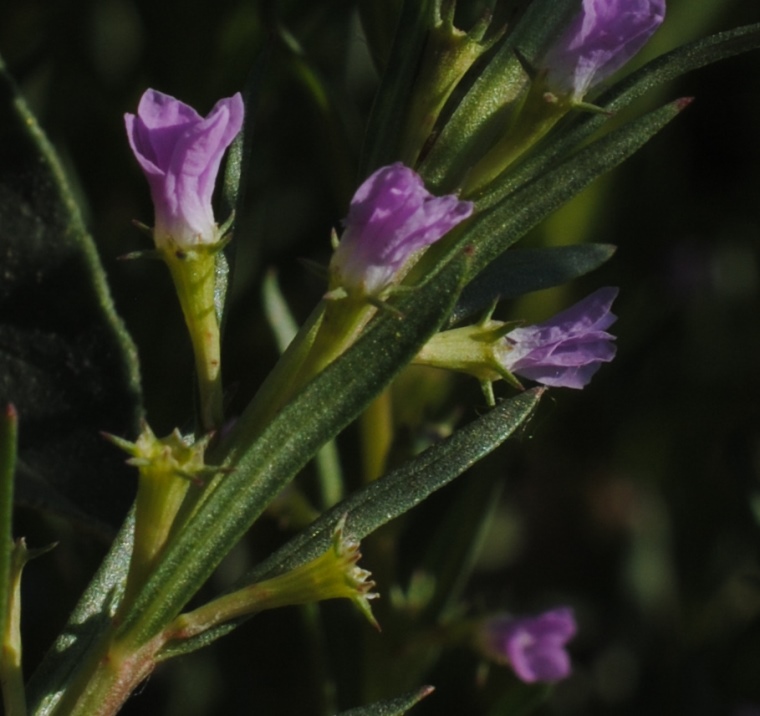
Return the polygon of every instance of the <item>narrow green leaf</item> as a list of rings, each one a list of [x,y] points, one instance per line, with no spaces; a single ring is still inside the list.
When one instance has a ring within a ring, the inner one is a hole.
[[[298,326],[281,291],[274,271],[270,271],[265,275],[262,287],[262,299],[265,315],[274,335],[278,349],[282,354],[297,334]],[[315,456],[315,460],[320,486],[321,503],[323,508],[331,507],[341,498],[343,490],[343,481],[338,450],[335,441],[331,440],[321,447]]]
[[[109,538],[128,510],[136,484],[120,455],[101,439],[99,430],[125,435],[135,431],[140,411],[140,392],[136,350],[115,311],[100,262],[54,151],[0,61],[0,262],[4,268],[0,291],[0,405],[13,403],[25,422],[20,441],[15,492],[15,500],[89,524]]]
[[[243,214],[246,196],[246,190],[253,145],[253,138],[256,112],[263,73],[269,57],[269,50],[267,47],[260,55],[249,75],[242,92],[245,108],[245,115],[242,129],[229,148],[227,153],[221,195],[221,218],[222,222],[232,219],[233,240],[217,255],[216,268],[215,305],[218,320],[223,327],[226,316],[226,301],[234,267],[237,243],[234,239],[234,233],[238,220]]]
[[[109,552],[85,591],[65,627],[29,681],[28,687],[29,713],[38,716],[50,714],[88,650],[111,625],[111,620],[124,590],[133,544],[134,510],[132,510],[113,542]]]
[[[406,713],[414,706],[433,692],[434,688],[430,686],[426,686],[417,690],[391,700],[376,703],[369,706],[351,709],[340,713],[339,716],[402,716]]]
[[[303,389],[271,422],[253,443],[228,456],[226,466],[234,469],[219,482],[218,486],[166,550],[165,556],[124,621],[123,630],[142,639],[154,634],[180,611],[226,554],[279,492],[314,455],[318,448],[353,420],[370,401],[417,352],[422,344],[446,319],[458,294],[467,264],[465,256],[460,254],[439,275],[437,280],[393,302],[403,318],[390,314],[378,316],[354,345]],[[247,417],[243,414],[238,425],[244,425]]]
[[[420,168],[420,172],[429,186],[439,191],[452,191],[458,186],[467,171],[483,154],[498,136],[508,120],[509,107],[517,101],[527,85],[528,78],[515,53],[516,49],[531,59],[577,8],[577,0],[554,0],[550,2],[532,2],[513,31],[506,36],[499,48],[452,113]]]
[[[579,192],[595,179],[619,164],[633,154],[686,107],[690,101],[679,99],[645,115],[604,136],[516,191],[496,205],[476,214],[467,224],[455,247],[460,248],[463,244],[473,246],[472,266],[473,274],[477,274],[553,211]],[[427,253],[419,264],[427,260]]]
[[[496,301],[512,299],[528,293],[560,285],[592,271],[611,258],[615,251],[615,247],[607,244],[588,244],[582,245],[509,250],[496,259],[465,288],[448,323],[454,324],[484,311]]]
[[[544,390],[531,389],[499,404],[486,414],[456,431],[447,439],[430,447],[416,458],[353,494],[325,514],[306,530],[245,576],[241,583],[254,583],[289,570],[321,554],[328,546],[335,526],[343,515],[347,515],[344,534],[360,540],[388,522],[413,508],[433,493],[453,480],[500,445],[517,430],[534,411]]]
[[[692,71],[719,61],[760,47],[760,23],[721,33],[685,45],[656,58],[593,99],[593,103],[614,113],[622,110],[649,90],[673,80]],[[609,117],[602,114],[578,112],[550,135],[540,148],[497,183],[489,193],[479,201],[481,207],[491,206],[515,190],[529,182],[586,141],[608,121]]]
[[[694,70],[743,53],[760,48],[760,23],[743,26],[686,44],[654,59],[621,81],[594,100],[606,109],[618,111],[649,90],[679,77]]]
[[[402,0],[358,0],[358,11],[365,37],[376,69],[381,76],[385,70],[391,51],[395,29],[397,25],[401,7]]]
[[[425,37],[428,30],[427,21],[433,0],[405,0],[402,7],[388,64],[383,76],[371,113],[366,134],[367,140],[360,163],[360,170],[362,178],[381,166],[403,158],[399,156],[401,140],[404,128],[402,108],[411,106],[410,98],[419,69],[425,45]]]
[[[408,511],[453,480],[508,439],[533,413],[544,390],[534,388],[497,405],[494,409],[453,433],[449,438],[432,446],[411,461],[371,483],[342,501],[237,582],[232,589],[263,581],[302,565],[323,553],[329,546],[336,524],[346,515],[345,534],[351,538],[362,539],[383,525]],[[198,649],[228,633],[248,619],[243,618],[171,648],[162,654],[163,659]]]
[[[0,416],[0,638],[5,634],[11,585],[10,580],[13,543],[12,525],[13,505],[13,490],[17,448],[17,414],[13,405],[8,405]]]

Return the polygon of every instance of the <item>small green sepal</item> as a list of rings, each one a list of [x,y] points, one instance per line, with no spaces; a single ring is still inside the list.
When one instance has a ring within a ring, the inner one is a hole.
[[[219,467],[205,465],[203,455],[213,435],[207,435],[194,442],[191,437],[183,437],[177,428],[165,438],[158,438],[144,419],[141,424],[142,431],[134,443],[114,435],[103,432],[104,437],[131,456],[126,463],[139,469],[141,478],[154,479],[167,479],[173,477],[179,477],[199,485],[202,484],[201,476],[219,472]]]
[[[164,438],[158,438],[147,423],[143,420],[142,431],[134,443],[103,432],[104,437],[130,455],[127,463],[140,471],[135,510],[135,529],[134,546],[127,583],[127,595],[131,597],[153,570],[175,524],[176,518],[191,483],[197,486],[203,485],[202,477],[218,473],[220,468],[204,464],[204,454],[212,435],[193,442],[191,438],[184,438],[177,429]]]
[[[497,29],[486,38],[493,16],[492,12],[484,11],[480,18],[469,31],[459,30],[454,24],[456,0],[435,0],[430,9],[432,15],[421,67],[412,98],[412,105],[408,116],[401,157],[410,166],[414,166],[432,134],[439,116],[452,93],[476,61],[493,47],[505,34],[506,26]]]
[[[520,391],[524,388],[507,367],[506,356],[511,349],[509,342],[505,339],[506,335],[516,327],[519,323],[497,321],[490,318],[493,309],[490,309],[478,324],[443,331],[433,336],[417,355],[413,362],[417,364],[461,372],[472,375],[479,380],[485,396],[490,406],[495,404],[491,383],[502,378]]]
[[[369,601],[380,596],[372,590],[375,584],[370,578],[372,574],[356,565],[361,556],[358,541],[346,538],[344,532],[346,515],[336,524],[330,548],[320,556],[287,572],[259,583],[252,584],[225,595],[191,612],[181,615],[170,624],[163,633],[162,639],[165,644],[186,640],[239,617],[252,615],[262,611],[287,606],[307,604],[330,599],[349,598],[374,627],[380,628],[372,613]]]

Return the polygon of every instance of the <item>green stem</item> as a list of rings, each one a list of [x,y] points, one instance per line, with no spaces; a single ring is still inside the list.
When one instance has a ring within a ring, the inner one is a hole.
[[[63,696],[54,709],[51,716],[114,716],[137,686],[148,677],[157,664],[156,654],[165,642],[165,636],[160,634],[149,642],[140,646],[122,640],[118,642],[114,640],[112,631],[89,653],[87,659],[66,689]]]
[[[388,455],[393,439],[393,426],[392,399],[390,389],[386,389],[370,404],[362,415],[359,424],[362,448],[363,479],[368,483],[378,478],[385,472]]]
[[[12,530],[13,483],[17,450],[17,413],[13,406],[9,404],[0,419],[0,637],[2,641],[2,649],[0,653],[0,680],[6,716],[24,716],[27,712],[21,658],[20,613],[20,569],[17,564],[17,550],[13,547]]]
[[[11,576],[9,583],[9,589],[5,627],[2,637],[2,654],[0,654],[0,681],[2,685],[4,706],[7,716],[26,716],[27,712],[22,665],[22,646],[20,628],[21,597],[20,592],[21,573],[25,562],[26,551],[22,541],[13,549]]]
[[[540,82],[534,82],[529,91],[520,110],[517,114],[513,125],[489,151],[469,171],[462,188],[462,197],[475,197],[549,132],[559,120],[566,114],[570,107],[567,102],[558,99],[552,102],[548,100]]]
[[[151,474],[147,471],[140,476],[136,504],[134,549],[132,553],[124,598],[120,608],[122,612],[132,600],[150,576],[173,528],[177,512],[190,485],[190,480],[181,477]]]
[[[327,510],[339,502],[344,497],[344,484],[339,454],[335,440],[331,440],[320,448],[315,457],[318,474],[320,491],[320,505],[323,510]]]
[[[223,444],[208,457],[211,462],[218,460],[219,453],[223,453],[225,461],[234,462],[234,450],[226,450],[226,446],[237,445],[243,449],[252,442],[284,405],[353,343],[378,309],[364,300],[347,299],[325,300],[320,302],[285,352]],[[203,500],[213,491],[213,487],[204,491]]]
[[[223,396],[221,372],[220,333],[214,298],[216,257],[213,252],[202,247],[196,251],[164,250],[162,255],[171,273],[180,302],[193,347],[199,391],[201,428],[205,433],[221,427],[223,420]]]
[[[326,302],[321,300],[282,355],[255,395],[229,437],[224,441],[224,445],[243,444],[237,437],[242,430],[250,439],[267,425],[270,419],[281,409],[293,392],[293,382],[299,375],[303,364],[311,349],[324,317]],[[224,447],[220,447],[219,451],[214,451],[208,460],[213,461],[218,460],[218,452],[224,452]]]
[[[368,322],[377,313],[377,308],[362,298],[358,299],[345,298],[336,300],[329,300],[324,317],[311,349],[299,372],[293,389],[288,397],[290,397],[309,382],[352,345]]]

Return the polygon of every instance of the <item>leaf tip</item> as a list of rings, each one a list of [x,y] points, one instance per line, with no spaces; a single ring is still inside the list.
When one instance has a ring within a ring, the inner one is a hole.
[[[431,685],[426,685],[421,688],[418,693],[419,695],[419,699],[421,700],[425,698],[431,694],[435,691],[435,687]]]
[[[675,107],[679,112],[682,111],[692,104],[695,99],[692,95],[691,97],[684,97],[677,99],[674,103]]]

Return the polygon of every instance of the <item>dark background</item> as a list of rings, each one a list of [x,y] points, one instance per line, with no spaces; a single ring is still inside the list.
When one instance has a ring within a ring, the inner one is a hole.
[[[572,647],[576,670],[544,708],[546,714],[760,714],[760,392],[759,162],[760,82],[756,52],[704,69],[646,97],[639,109],[680,96],[695,96],[695,103],[631,160],[593,185],[527,239],[539,245],[608,241],[619,248],[609,265],[570,286],[530,296],[504,309],[510,316],[539,320],[601,285],[619,285],[618,357],[582,392],[554,390],[522,436],[463,479],[503,479],[502,498],[464,602],[472,615],[495,609],[529,613],[564,602],[575,607],[581,630]],[[236,387],[232,410],[240,409],[276,359],[276,351],[260,310],[258,283],[266,267],[278,267],[285,292],[301,319],[324,289],[295,259],[328,260],[330,230],[346,213],[365,121],[376,82],[351,2],[282,1],[6,0],[0,7],[0,53],[68,167],[111,284],[116,304],[139,348],[147,414],[158,435],[166,433],[192,411],[192,358],[167,273],[159,263],[116,261],[116,256],[148,246],[130,220],[152,221],[148,190],[126,143],[122,118],[148,85],[181,98],[205,114],[219,97],[237,92],[270,43],[260,92],[247,212],[240,219],[235,287],[225,346],[226,380]],[[318,714],[320,657],[315,650],[309,611],[264,614],[213,647],[164,667],[128,705],[125,714]],[[20,510],[17,525],[33,544],[60,539],[59,556],[28,568],[24,622],[29,670],[57,631],[104,547],[57,519]],[[427,677],[439,690],[418,713],[485,714],[513,677],[496,666],[484,677],[475,654],[457,647]],[[647,50],[648,57],[707,34],[758,20],[754,4],[737,0],[670,0],[668,19]],[[341,683],[340,708],[361,703],[361,644],[385,638],[357,625],[341,606],[328,606],[326,623],[334,664],[352,665]],[[451,380],[429,417],[473,416],[484,404],[475,384]],[[455,484],[414,517],[400,562],[413,562],[415,546],[465,487]],[[265,524],[236,558],[245,565],[277,539],[274,526]],[[293,37],[290,48],[271,34],[276,22]],[[350,467],[352,433],[344,441]],[[388,676],[388,696],[399,692]],[[378,584],[385,600],[391,585]]]

